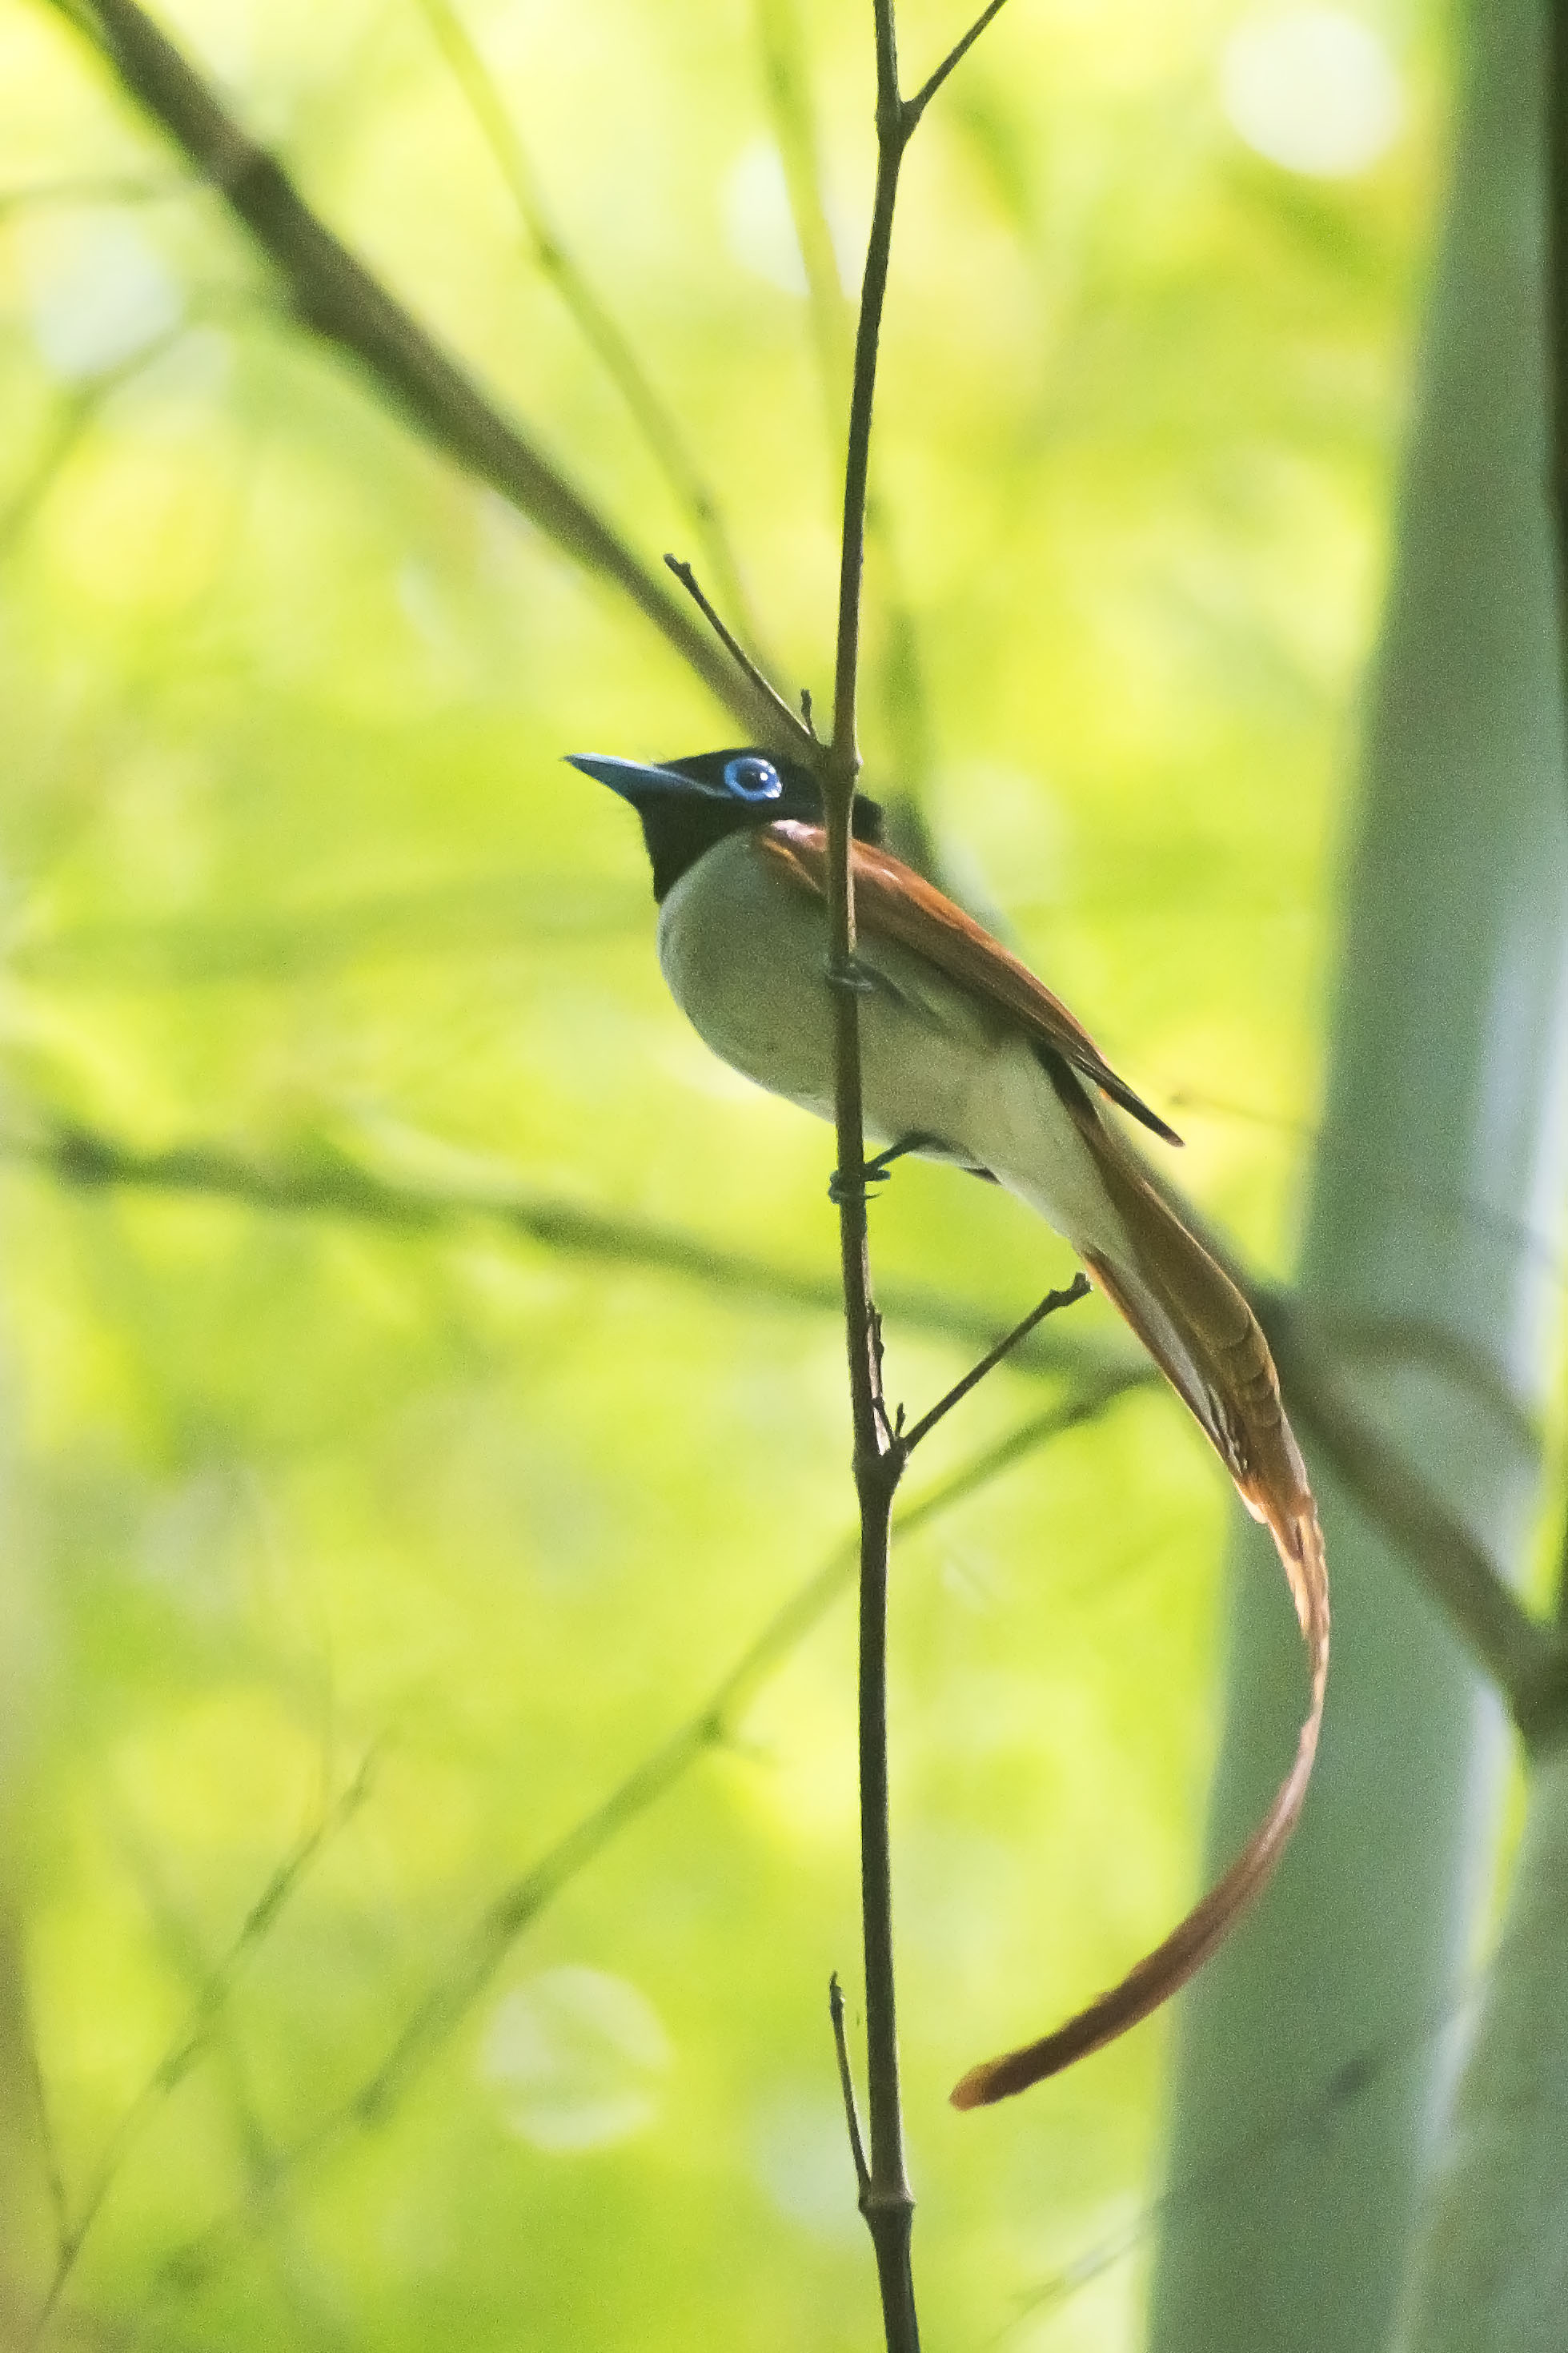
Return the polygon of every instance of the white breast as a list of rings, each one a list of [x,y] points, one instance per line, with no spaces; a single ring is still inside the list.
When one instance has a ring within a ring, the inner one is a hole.
[[[883,1143],[918,1133],[937,1135],[953,1156],[984,1166],[1078,1245],[1120,1258],[1124,1239],[1085,1144],[1018,1029],[923,959],[885,939],[862,939],[857,958],[875,985],[859,998],[867,1132]],[[831,1118],[834,1094],[833,1000],[826,980],[826,910],[771,866],[752,836],[728,837],[687,871],[662,902],[658,930],[659,962],[671,992],[710,1049],[733,1068],[822,1117]]]

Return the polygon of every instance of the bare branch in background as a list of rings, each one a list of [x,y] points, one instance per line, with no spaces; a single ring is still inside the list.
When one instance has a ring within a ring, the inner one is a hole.
[[[323,1137],[289,1159],[248,1154],[210,1140],[145,1153],[98,1131],[63,1124],[32,1135],[0,1135],[0,1156],[78,1191],[114,1190],[186,1193],[222,1199],[261,1212],[289,1216],[341,1215],[387,1227],[436,1232],[486,1222],[565,1254],[686,1281],[721,1295],[795,1310],[835,1313],[842,1304],[837,1282],[723,1247],[688,1230],[598,1211],[584,1204],[537,1195],[489,1175],[442,1185],[382,1176]],[[1115,1339],[1101,1343],[1044,1330],[1011,1350],[1010,1362],[1031,1372],[1089,1381],[1153,1387],[1157,1378],[1146,1360]],[[994,1311],[921,1286],[899,1283],[886,1292],[889,1311],[913,1329],[973,1348],[993,1345],[1000,1319]]]
[[[235,213],[281,275],[299,321],[319,337],[351,356],[434,444],[513,505],[584,569],[620,589],[724,706],[763,742],[773,742],[773,713],[755,708],[749,689],[587,500],[531,439],[500,412],[456,361],[310,210],[277,159],[249,138],[210,86],[133,0],[50,0],[50,5],[92,40],[131,96],[155,120]]]
[[[437,1232],[482,1221],[571,1256],[679,1280],[751,1303],[830,1314],[842,1304],[838,1282],[712,1244],[700,1235],[534,1194],[490,1176],[441,1186],[380,1176],[324,1138],[289,1160],[251,1155],[209,1140],[144,1153],[100,1133],[62,1124],[29,1136],[0,1136],[0,1155],[75,1189],[195,1193],[275,1215],[339,1214],[384,1226]],[[1184,1219],[1252,1301],[1271,1344],[1291,1415],[1446,1614],[1474,1656],[1528,1721],[1552,1710],[1564,1668],[1553,1631],[1530,1616],[1497,1569],[1417,1472],[1380,1434],[1342,1385],[1332,1328],[1314,1333],[1310,1345],[1288,1295],[1259,1285],[1209,1223],[1179,1195]],[[1009,1350],[1008,1362],[1035,1375],[1158,1387],[1152,1366],[1123,1345],[1047,1325]],[[997,1317],[984,1307],[915,1285],[891,1284],[883,1292],[887,1312],[906,1328],[984,1350],[995,1342]]]
[[[712,490],[688,447],[678,419],[653,385],[637,351],[572,253],[550,215],[519,130],[476,43],[451,0],[418,0],[433,34],[512,196],[537,266],[554,286],[564,307],[615,385],[678,502],[684,508],[722,601],[736,617],[744,637],[755,646],[759,637],[739,565]]]
[[[176,344],[187,331],[189,322],[185,322],[148,342],[130,356],[61,397],[49,432],[27,475],[0,508],[0,561],[5,557],[28,528],[77,448],[113,396]]]
[[[783,168],[795,231],[805,274],[809,312],[830,438],[837,442],[851,380],[855,313],[843,287],[797,0],[757,0],[757,19],[766,98]],[[917,623],[903,586],[888,515],[872,487],[868,493],[866,524],[880,575],[885,638],[874,674],[880,716],[889,744],[889,773],[877,786],[887,815],[889,843],[905,862],[949,888],[921,813],[921,797],[932,766],[932,732]]]
[[[74,2214],[62,2227],[54,2270],[25,2344],[29,2349],[43,2343],[89,2234],[134,2147],[208,2045],[237,1982],[323,1850],[356,1814],[369,1794],[372,1762],[368,1758],[343,1791],[330,1804],[275,1871],[247,1913],[226,1952],[204,1976],[192,2008],[143,2085],[123,2114],[101,2156],[91,2184]]]
[[[756,19],[763,62],[764,92],[783,171],[793,223],[805,278],[809,316],[829,434],[836,442],[841,431],[850,386],[855,328],[853,307],[844,289],[831,219],[797,0],[757,0]]]
[[[1560,1724],[1568,1706],[1568,1650],[1554,1630],[1530,1615],[1482,1547],[1406,1461],[1349,1401],[1328,1363],[1287,1302],[1262,1300],[1258,1307],[1291,1414],[1369,1519],[1409,1562],[1479,1665],[1493,1679],[1525,1741],[1537,1742]]]
[[[187,183],[175,177],[151,178],[144,174],[78,174],[55,180],[0,189],[0,221],[37,210],[164,203],[187,194]]]
[[[168,2256],[160,2274],[164,2289],[197,2288],[265,2217],[284,2188],[320,2168],[352,2136],[386,2124],[414,2083],[466,2020],[518,1942],[555,1899],[620,1835],[679,1784],[697,1761],[733,1742],[745,1709],[848,1588],[858,1558],[858,1538],[850,1538],[786,1600],[688,1718],[532,1866],[497,1894],[453,1961],[408,2016],[380,2063],[352,2095],[281,2157],[261,2196],[252,2196]],[[1131,1366],[1124,1377],[1096,1382],[1020,1425],[897,1515],[898,1532],[912,1536],[1053,1440],[1091,1421],[1142,1384],[1141,1372]]]

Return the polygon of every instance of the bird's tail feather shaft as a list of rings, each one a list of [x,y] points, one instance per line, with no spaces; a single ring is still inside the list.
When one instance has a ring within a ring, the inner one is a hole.
[[[1151,1352],[1214,1444],[1250,1513],[1268,1526],[1287,1577],[1308,1653],[1310,1701],[1291,1765],[1261,1821],[1230,1867],[1174,1930],[1115,1987],[1049,2035],[969,2071],[950,2096],[960,2109],[986,2105],[1021,2091],[1114,2039],[1172,1996],[1214,1952],[1272,1873],[1300,1813],[1311,1772],[1321,1725],[1329,1661],[1330,1615],[1326,1558],[1313,1498],[1284,1409],[1268,1344],[1244,1296],[1180,1220],[1076,1084],[1057,1088],[1095,1155],[1128,1243],[1114,1260],[1100,1250],[1083,1252],[1093,1277]]]

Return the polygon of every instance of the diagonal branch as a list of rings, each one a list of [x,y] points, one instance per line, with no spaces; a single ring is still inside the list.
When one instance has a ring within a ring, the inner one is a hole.
[[[29,2350],[42,2342],[102,2208],[132,2148],[205,2050],[237,1980],[323,1850],[350,1821],[368,1798],[374,1759],[366,1757],[355,1776],[277,1867],[247,1914],[228,1949],[204,1977],[192,2007],[149,2077],[123,2112],[110,2137],[91,2184],[76,2214],[60,2232],[54,2268],[26,2344]]]
[[[342,2105],[327,2114],[279,2160],[261,2196],[254,2194],[170,2253],[162,2269],[164,2284],[188,2289],[201,2285],[286,2185],[320,2168],[353,2135],[386,2124],[416,2081],[462,2023],[518,1942],[556,1898],[619,1836],[679,1785],[694,1765],[732,1740],[746,1708],[847,1588],[858,1560],[858,1540],[850,1538],[783,1604],[683,1723],[535,1862],[496,1894],[448,1968],[414,2007],[378,2063]],[[1027,1419],[916,1500],[897,1516],[900,1534],[910,1535],[932,1523],[1056,1438],[1091,1421],[1144,1384],[1141,1369],[1130,1365],[1122,1373],[1087,1382],[1068,1398]]]
[[[281,276],[298,319],[319,338],[350,356],[431,441],[514,506],[584,569],[620,589],[724,706],[763,742],[773,742],[773,714],[756,706],[750,690],[588,501],[521,429],[507,419],[457,362],[310,208],[278,160],[251,139],[194,67],[133,0],[48,0],[94,43],[130,96],[163,129],[242,223]]]
[[[1033,1310],[1005,1335],[906,1432],[900,1433],[900,1442],[906,1459],[931,1431],[1050,1315],[1089,1296],[1090,1287],[1088,1276],[1080,1270],[1069,1286],[1047,1293]]]
[[[63,1124],[35,1137],[0,1134],[0,1158],[34,1168],[68,1188],[185,1193],[222,1199],[261,1212],[286,1216],[340,1215],[390,1228],[437,1232],[484,1221],[573,1257],[682,1279],[721,1295],[811,1312],[837,1312],[843,1303],[837,1282],[717,1244],[698,1232],[599,1211],[581,1203],[538,1194],[499,1178],[442,1186],[384,1177],[322,1140],[291,1158],[265,1158],[206,1140],[145,1153],[98,1131]],[[1010,1360],[1035,1375],[1067,1375],[1076,1380],[1156,1383],[1149,1361],[1121,1345],[1039,1332],[1013,1349]],[[990,1345],[998,1323],[994,1310],[917,1285],[900,1284],[888,1291],[889,1308],[911,1327],[971,1347]]]
[[[957,66],[967,54],[1005,4],[1005,0],[990,0],[988,4],[963,37],[905,105],[905,117],[911,132],[926,108]]]
[[[533,1194],[500,1177],[443,1186],[387,1178],[322,1141],[291,1159],[263,1158],[210,1140],[142,1152],[102,1133],[63,1124],[33,1136],[0,1135],[0,1156],[34,1167],[68,1188],[195,1193],[275,1215],[344,1215],[375,1224],[434,1232],[481,1220],[573,1257],[691,1282],[720,1295],[818,1314],[842,1308],[839,1282],[714,1244],[700,1233],[598,1211],[582,1203]],[[1494,1678],[1521,1722],[1533,1722],[1552,1706],[1562,1672],[1556,1635],[1527,1612],[1490,1560],[1415,1469],[1378,1431],[1338,1382],[1334,1328],[1308,1339],[1288,1296],[1259,1285],[1212,1227],[1184,1199],[1180,1214],[1251,1300],[1271,1344],[1291,1414],[1424,1588],[1434,1595],[1478,1662]],[[1089,1336],[1047,1328],[1032,1333],[1008,1349],[1008,1361],[1033,1375],[1156,1385],[1148,1360]],[[889,1286],[885,1303],[902,1325],[972,1346],[990,1347],[997,1319],[986,1307],[917,1285]]]
[[[663,563],[690,597],[730,657],[746,679],[760,703],[773,711],[777,732],[774,740],[790,744],[801,758],[812,763],[819,755],[819,747],[809,727],[801,722],[725,623],[702,589],[689,564],[667,552]]]
[[[1495,1683],[1526,1743],[1541,1740],[1559,1725],[1568,1704],[1568,1654],[1559,1635],[1529,1614],[1476,1539],[1393,1445],[1349,1402],[1324,1357],[1283,1303],[1265,1298],[1258,1306],[1292,1418],[1317,1446],[1367,1517],[1416,1568],[1419,1577],[1476,1661]]]

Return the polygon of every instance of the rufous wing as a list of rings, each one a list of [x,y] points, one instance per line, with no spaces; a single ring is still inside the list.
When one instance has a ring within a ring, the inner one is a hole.
[[[1086,1029],[1023,963],[925,879],[879,847],[858,841],[853,846],[857,930],[897,941],[988,1002],[1036,1041],[1065,1060],[1150,1130],[1174,1145],[1183,1141],[1107,1063]],[[766,828],[757,838],[782,874],[822,899],[826,895],[826,839],[823,828],[784,818]]]

